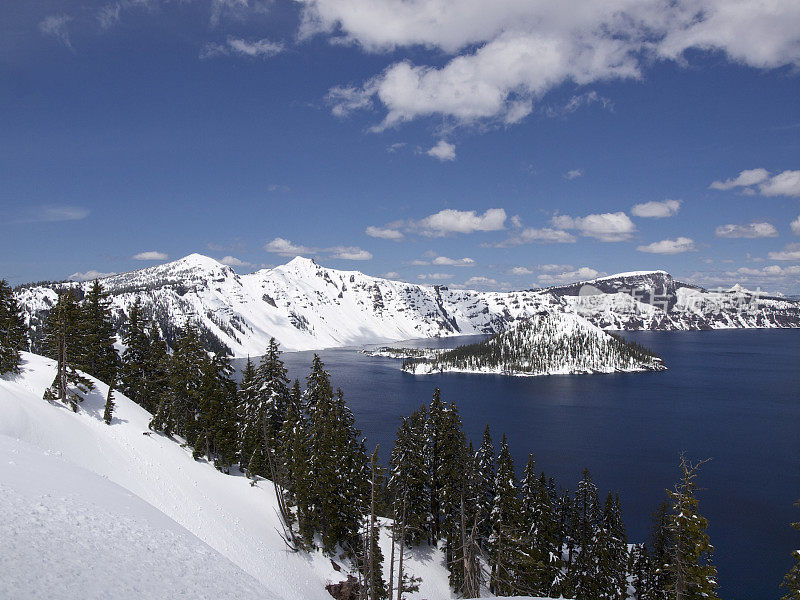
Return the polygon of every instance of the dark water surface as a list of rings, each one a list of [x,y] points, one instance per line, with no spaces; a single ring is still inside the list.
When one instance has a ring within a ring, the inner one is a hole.
[[[791,505],[800,497],[800,330],[735,330],[704,332],[626,332],[625,337],[645,345],[663,357],[670,370],[655,373],[534,377],[457,374],[414,376],[399,371],[399,360],[366,356],[353,350],[336,349],[318,352],[332,375],[334,387],[341,387],[371,448],[379,442],[384,459],[388,456],[399,419],[430,399],[434,386],[441,387],[443,399],[458,403],[467,435],[478,445],[487,422],[497,443],[505,431],[520,472],[530,451],[536,455],[537,469],[555,477],[559,484],[573,490],[584,466],[590,469],[603,497],[609,489],[620,493],[630,541],[641,541],[648,535],[651,514],[678,475],[679,453],[684,450],[691,459],[713,458],[700,472],[700,512],[710,520],[709,532],[715,549],[722,597],[728,599],[775,600],[783,595],[778,586],[792,563],[791,550],[800,547],[800,534],[787,525],[800,519],[800,511]],[[313,352],[283,354],[291,377],[305,379]],[[452,338],[444,340],[425,340],[414,344],[454,346],[476,338]]]

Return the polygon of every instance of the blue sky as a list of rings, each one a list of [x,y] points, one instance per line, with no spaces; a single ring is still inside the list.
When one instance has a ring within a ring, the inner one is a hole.
[[[66,2],[5,3],[0,12],[0,275],[13,283],[126,271],[197,252],[225,260],[241,272],[284,262],[296,253],[314,256],[321,264],[421,282],[491,289],[526,288],[621,271],[664,268],[680,278],[711,286],[741,284],[791,293],[800,293],[800,10],[795,1],[772,0],[769,9],[734,0],[566,2],[497,1],[489,11],[480,0],[307,0],[299,2],[237,0]]]

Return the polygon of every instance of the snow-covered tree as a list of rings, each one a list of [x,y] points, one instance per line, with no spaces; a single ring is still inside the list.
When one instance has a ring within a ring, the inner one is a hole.
[[[20,351],[26,347],[28,339],[26,326],[19,307],[6,280],[0,280],[0,375],[7,373],[18,373],[21,362]]]

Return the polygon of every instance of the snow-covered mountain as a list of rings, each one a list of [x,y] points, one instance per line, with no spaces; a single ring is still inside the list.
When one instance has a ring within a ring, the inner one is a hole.
[[[123,327],[132,303],[138,298],[170,342],[189,318],[200,327],[213,350],[229,350],[234,356],[261,355],[270,337],[275,337],[285,350],[305,350],[443,336],[497,333],[522,320],[540,313],[576,313],[604,329],[698,329],[744,327],[800,327],[800,303],[782,298],[764,297],[737,287],[724,292],[713,292],[675,281],[664,271],[626,273],[572,285],[539,290],[504,292],[483,292],[393,281],[356,272],[324,268],[312,260],[298,257],[281,266],[241,275],[211,258],[194,253],[177,261],[102,279],[103,287],[110,293],[117,326]],[[44,315],[56,302],[58,285],[21,286],[16,293],[33,328],[35,344]],[[83,294],[91,283],[66,283]]]
[[[800,327],[800,302],[748,290],[738,284],[726,290],[707,290],[698,286],[677,281],[664,270],[623,273],[559,287],[548,288],[546,292],[559,297],[566,310],[575,312],[603,329],[632,330],[686,330],[740,328],[789,328]]]
[[[660,358],[643,348],[612,335],[574,314],[562,313],[546,313],[531,317],[483,341],[449,350],[428,351],[429,355],[420,357],[412,356],[403,362],[403,369],[411,373],[458,372],[485,373],[532,376],[536,375],[657,371],[665,368]]]

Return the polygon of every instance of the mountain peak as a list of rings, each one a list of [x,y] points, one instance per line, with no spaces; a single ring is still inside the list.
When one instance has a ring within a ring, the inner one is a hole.
[[[299,267],[304,268],[317,267],[319,266],[313,258],[309,258],[301,256],[297,256],[288,262],[283,266],[297,268]]]

